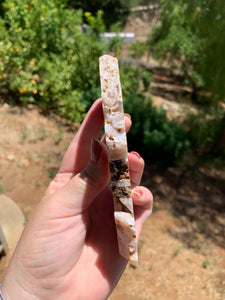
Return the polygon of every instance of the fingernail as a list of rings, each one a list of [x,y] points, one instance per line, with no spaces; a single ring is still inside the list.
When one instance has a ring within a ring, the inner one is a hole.
[[[124,116],[129,117],[127,118],[131,119],[131,116],[129,114],[125,113],[124,112]]]
[[[136,155],[140,160],[141,156],[139,155],[140,154],[134,151],[131,151],[133,152],[129,152],[134,155]]]
[[[96,164],[97,163],[98,163],[102,150],[101,144],[100,144],[99,140],[98,140],[94,137],[92,138],[91,153],[91,161]]]
[[[143,196],[143,191],[141,190],[136,190],[134,191],[131,192],[140,198]]]

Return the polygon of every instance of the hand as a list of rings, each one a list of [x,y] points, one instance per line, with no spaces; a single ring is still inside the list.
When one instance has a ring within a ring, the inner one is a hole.
[[[58,173],[47,189],[45,196],[31,215],[16,249],[10,264],[3,279],[2,290],[5,299],[42,300],[106,299],[117,283],[127,263],[123,257],[119,256],[113,212],[113,203],[111,190],[108,183],[110,177],[108,165],[106,146],[97,140],[103,123],[103,115],[101,103],[101,99],[95,101],[78,132],[66,152]],[[152,209],[152,196],[150,191],[146,188],[138,186],[140,182],[144,166],[144,160],[136,153],[131,152],[128,157],[133,191],[132,197],[134,202],[137,236],[139,237],[141,229]],[[130,119],[125,115],[126,130],[132,125]],[[90,155],[91,141],[93,136],[92,151]]]

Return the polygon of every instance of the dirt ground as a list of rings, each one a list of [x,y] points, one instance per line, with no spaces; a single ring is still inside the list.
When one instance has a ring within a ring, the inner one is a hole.
[[[143,183],[151,189],[154,195],[154,211],[144,228],[139,244],[140,258],[140,267],[135,269],[128,265],[126,270],[115,290],[109,298],[110,300],[141,299],[177,299],[181,300],[192,299],[225,299],[225,251],[224,246],[225,220],[224,193],[217,185],[182,175],[175,169],[160,171],[152,166],[146,166]],[[20,206],[26,218],[40,200],[49,182],[58,168],[64,152],[76,131],[76,126],[72,129],[65,125],[63,121],[52,116],[42,116],[36,107],[30,106],[26,109],[10,106],[4,103],[0,107],[0,182],[1,192],[10,197]],[[6,267],[6,257],[2,257],[0,263],[0,281]]]

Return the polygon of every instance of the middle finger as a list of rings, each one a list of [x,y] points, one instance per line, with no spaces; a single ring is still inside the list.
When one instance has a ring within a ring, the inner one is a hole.
[[[136,152],[133,151],[128,154],[129,168],[131,184],[131,187],[132,189],[137,186],[141,184],[140,183],[143,173],[145,164],[143,158]]]

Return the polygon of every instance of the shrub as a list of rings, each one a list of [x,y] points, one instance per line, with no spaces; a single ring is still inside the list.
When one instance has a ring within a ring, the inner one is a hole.
[[[171,67],[181,70],[185,77],[185,83],[191,86],[194,91],[193,96],[196,96],[196,92],[200,87],[212,93],[211,102],[217,102],[223,100],[225,96],[224,80],[225,66],[223,62],[224,58],[225,34],[223,29],[225,24],[225,13],[223,1],[218,1],[208,0],[204,1],[186,0],[177,0],[173,1],[167,0],[160,0],[161,5],[160,18],[160,22],[152,29],[148,42],[155,57],[167,61]]]
[[[147,49],[147,45],[146,42],[137,41],[135,42],[134,43],[130,45],[129,49],[129,53],[132,57],[137,58],[141,58],[144,54]]]
[[[136,150],[141,153],[146,160],[150,162],[165,166],[173,165],[176,161],[180,159],[185,150],[189,147],[189,142],[187,138],[187,133],[183,126],[174,120],[170,121],[167,121],[166,112],[160,108],[153,107],[150,98],[146,99],[141,95],[135,97],[131,95],[125,99],[125,106],[126,112],[130,113],[134,121],[132,126],[132,130],[128,135],[128,143],[131,148]]]
[[[6,0],[4,3],[4,19],[0,19],[0,33],[1,37],[0,46],[0,87],[7,87],[20,102],[24,103],[31,102],[35,102],[45,109],[54,109],[63,116],[72,121],[80,122],[86,109],[90,104],[99,94],[96,88],[99,84],[98,67],[98,57],[105,52],[105,46],[100,39],[100,34],[104,29],[104,24],[102,20],[102,13],[98,12],[95,18],[89,13],[85,15],[87,24],[86,33],[83,33],[81,29],[82,21],[82,12],[68,9],[65,6],[67,1],[61,0],[52,0],[44,1],[34,0],[30,1],[26,0]]]
[[[224,142],[224,134],[225,114],[224,110],[221,110],[221,107],[211,109],[210,113],[206,114],[205,112],[201,112],[197,115],[191,115],[187,116],[186,121],[186,125],[189,129],[188,131],[190,142],[191,140],[192,147],[195,151],[198,156],[203,156],[208,155],[225,157]]]
[[[120,63],[120,76],[122,85],[123,93],[124,98],[131,96],[129,95],[137,96],[141,93],[145,91],[148,91],[150,87],[150,83],[152,78],[152,74],[144,68],[140,67],[136,68],[132,68],[129,64],[122,63],[121,65]]]

